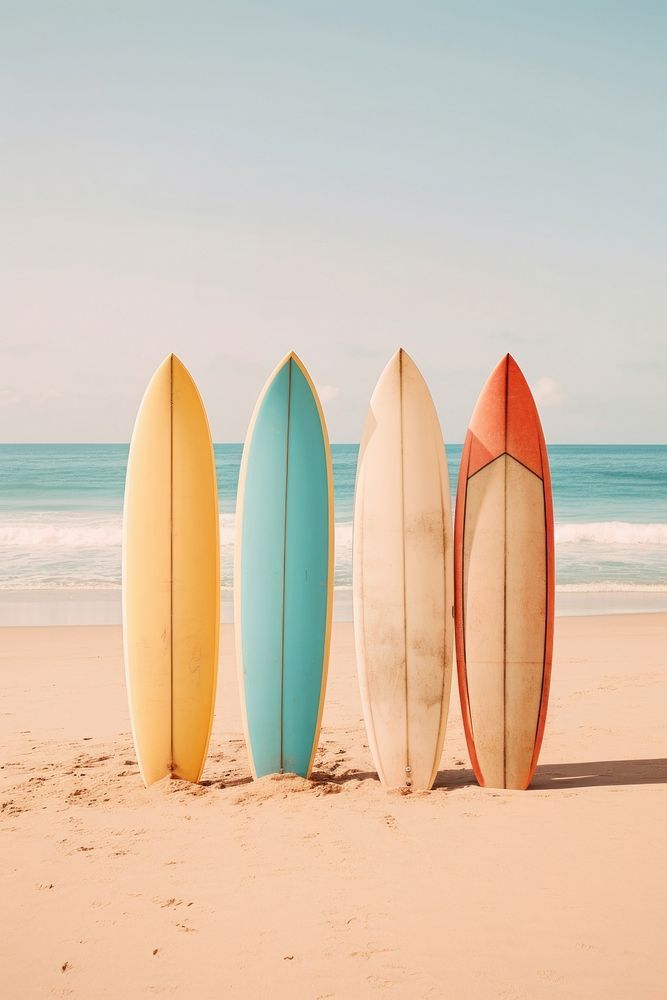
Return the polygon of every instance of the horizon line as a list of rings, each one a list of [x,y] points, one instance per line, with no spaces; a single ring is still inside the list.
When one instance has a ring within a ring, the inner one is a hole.
[[[67,447],[72,446],[95,447],[129,447],[131,441],[0,441],[0,448],[7,447],[49,447],[58,446]],[[592,441],[580,442],[555,441],[546,443],[548,448],[553,447],[667,447],[667,442],[648,442],[644,441],[622,442],[600,442]],[[213,440],[213,445],[243,447],[244,441]],[[331,446],[338,446],[359,447],[360,441],[330,441]],[[463,447],[464,442],[444,441],[445,447]]]

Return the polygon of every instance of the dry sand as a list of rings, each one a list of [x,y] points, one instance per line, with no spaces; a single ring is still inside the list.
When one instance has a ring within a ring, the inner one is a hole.
[[[667,810],[667,669],[667,615],[558,619],[551,711],[537,777],[530,792],[485,791],[475,785],[469,768],[455,690],[437,789],[422,795],[387,794],[378,786],[366,745],[355,674],[351,625],[335,624],[329,688],[313,781],[284,777],[251,783],[240,728],[231,629],[223,627],[220,685],[211,754],[199,787],[168,780],[144,790],[135,763],[125,698],[120,630],[115,627],[1,629],[0,636],[2,931],[0,938],[0,993],[8,998],[129,998],[159,995],[181,998],[293,998],[436,997],[538,1000],[542,998],[663,998],[667,991],[665,841]]]

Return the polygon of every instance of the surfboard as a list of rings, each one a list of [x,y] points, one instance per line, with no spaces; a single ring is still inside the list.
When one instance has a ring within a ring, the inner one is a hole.
[[[285,772],[309,776],[318,742],[329,657],[333,589],[334,513],[331,456],[324,416],[314,384],[299,358],[292,352],[281,361],[264,386],[252,416],[244,448],[239,479],[234,583],[237,662],[245,734],[253,776]]]
[[[448,711],[452,666],[453,628],[453,545],[448,474],[445,451],[437,414],[429,390],[415,363],[400,349],[386,366],[373,393],[359,451],[355,497],[353,544],[353,593],[356,653],[362,703],[371,753],[382,784],[388,788],[428,789],[432,786],[440,762]]]
[[[170,354],[151,379],[140,406],[130,446],[125,491],[123,551],[123,615],[126,680],[135,747],[140,771],[147,787],[167,774],[197,783],[202,773],[209,742],[216,690],[220,596],[218,502],[213,448],[205,410],[194,382],[178,358]]]
[[[548,456],[536,406],[525,378],[509,354],[497,365],[480,394],[468,429],[461,460],[455,516],[455,589],[457,669],[464,727],[474,773],[482,786],[518,789],[527,789],[536,766],[544,732],[550,683],[554,619],[554,546],[553,509]]]

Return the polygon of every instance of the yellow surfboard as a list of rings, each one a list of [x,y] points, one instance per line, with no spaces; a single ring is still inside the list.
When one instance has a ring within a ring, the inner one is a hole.
[[[126,679],[135,747],[142,777],[147,786],[169,774],[195,782],[199,781],[208,749],[216,693],[220,602],[219,531],[216,476],[212,442],[204,406],[191,376],[177,357],[170,354],[156,371],[141,402],[130,446],[125,493],[123,548],[123,620]]]

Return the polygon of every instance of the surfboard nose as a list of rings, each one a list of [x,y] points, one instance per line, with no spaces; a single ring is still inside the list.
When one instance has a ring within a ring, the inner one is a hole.
[[[540,424],[536,406],[529,386],[521,369],[512,355],[508,353],[498,363],[487,380],[480,394],[469,425],[472,441],[470,455],[469,476],[473,474],[503,454],[508,453],[536,474],[542,477],[542,459],[540,441]]]
[[[390,358],[382,372],[376,385],[376,389],[373,394],[374,396],[378,388],[388,382],[396,380],[402,380],[406,377],[416,376],[423,380],[420,370],[413,359],[403,347],[399,347]]]

